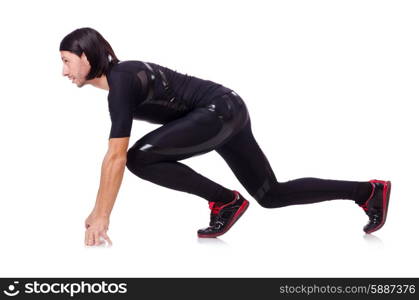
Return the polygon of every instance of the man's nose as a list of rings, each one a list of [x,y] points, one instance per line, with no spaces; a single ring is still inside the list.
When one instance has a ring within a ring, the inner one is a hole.
[[[65,76],[67,76],[69,74],[66,68],[64,66],[62,70],[62,75]]]

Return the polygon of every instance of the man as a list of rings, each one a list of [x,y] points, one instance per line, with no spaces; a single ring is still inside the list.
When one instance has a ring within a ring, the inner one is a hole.
[[[391,187],[391,181],[373,180],[365,182],[334,180],[315,178],[302,178],[286,182],[278,182],[268,160],[257,143],[251,130],[250,116],[244,102],[239,95],[232,90],[214,82],[179,73],[156,64],[137,61],[119,61],[108,42],[96,31],[90,28],[81,28],[67,35],[60,44],[60,51],[63,64],[63,74],[79,87],[89,84],[109,91],[108,100],[112,125],[109,137],[109,148],[102,165],[100,185],[94,209],[86,220],[85,245],[99,245],[102,238],[111,243],[106,233],[109,225],[109,217],[122,181],[125,166],[138,177],[169,188],[197,195],[207,200],[211,211],[209,227],[198,230],[198,236],[204,238],[216,237],[226,233],[245,212],[249,203],[238,191],[229,189],[201,175],[178,161],[214,150],[222,156],[244,187],[261,206],[268,208],[284,207],[288,205],[307,204],[336,199],[351,199],[363,209],[370,220],[363,230],[368,234],[381,228],[386,220]],[[128,146],[133,118],[164,125],[140,138],[128,151]]]

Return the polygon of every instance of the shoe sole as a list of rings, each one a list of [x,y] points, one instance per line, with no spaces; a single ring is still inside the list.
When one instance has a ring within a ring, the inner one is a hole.
[[[210,234],[207,235],[203,234],[198,234],[198,237],[203,238],[214,238],[219,236],[227,232],[237,221],[244,213],[247,209],[249,205],[249,202],[246,200],[244,200],[244,205],[241,206],[234,216],[232,220],[228,226],[222,231],[218,233]]]
[[[383,226],[386,221],[387,214],[390,196],[391,190],[391,181],[387,181],[385,187],[384,185],[383,194],[383,201],[384,213],[382,221],[377,227],[373,228],[368,231],[364,231],[368,234],[369,234],[378,230]]]

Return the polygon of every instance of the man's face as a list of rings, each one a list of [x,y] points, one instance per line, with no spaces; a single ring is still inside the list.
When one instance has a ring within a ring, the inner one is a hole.
[[[60,51],[62,62],[63,60],[63,68],[62,75],[67,77],[80,88],[86,84],[86,78],[91,68],[86,56],[83,52],[81,57],[68,51]]]

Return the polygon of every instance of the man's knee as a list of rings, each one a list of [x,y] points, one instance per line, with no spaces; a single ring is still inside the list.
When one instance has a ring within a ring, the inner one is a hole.
[[[126,166],[130,171],[134,173],[136,166],[137,154],[134,148],[132,146],[127,152],[127,157]]]
[[[133,145],[127,152],[127,156],[126,167],[132,172],[138,175],[139,171],[140,170],[141,170],[143,166],[150,162],[150,153],[146,151],[142,151],[139,147],[134,147]]]
[[[275,208],[284,207],[290,205],[289,201],[284,197],[278,194],[274,195],[270,194],[272,193],[266,192],[262,197],[254,196],[255,199],[259,205],[265,208]]]
[[[274,207],[271,202],[267,200],[267,197],[263,197],[265,198],[256,198],[258,204],[264,208],[274,208]]]
[[[140,144],[136,144],[130,148],[127,152],[127,158],[126,165],[129,170],[139,176],[141,175],[141,170],[145,169],[144,167],[151,164],[161,161],[165,158],[160,155],[154,152],[151,146],[147,144],[144,145]]]

